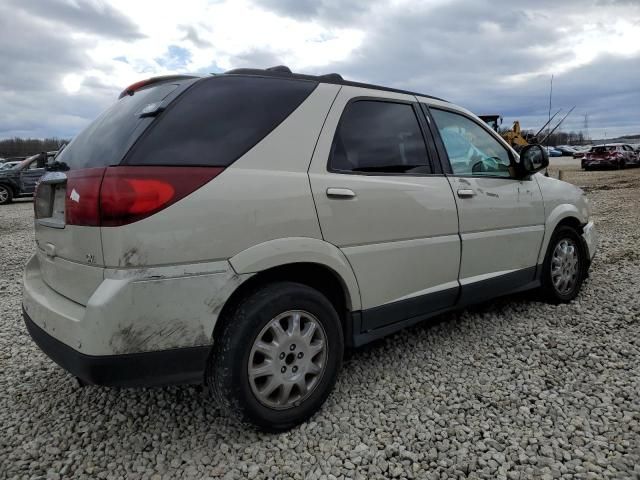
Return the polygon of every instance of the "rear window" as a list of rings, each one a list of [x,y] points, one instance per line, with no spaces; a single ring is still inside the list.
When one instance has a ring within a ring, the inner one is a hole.
[[[119,164],[139,134],[136,129],[142,121],[152,121],[148,119],[141,119],[140,114],[144,107],[152,103],[159,102],[178,87],[175,83],[167,83],[137,90],[132,97],[128,95],[120,99],[111,106],[71,141],[63,151],[57,156],[56,160],[67,165],[71,169],[100,167]]]
[[[592,153],[604,153],[614,151],[616,150],[616,146],[603,146],[599,147],[593,147],[591,150]]]
[[[228,166],[254,146],[290,115],[315,89],[317,82],[303,80],[261,77],[237,76],[232,75],[207,78],[198,82],[167,109],[161,115],[127,157],[124,163],[132,165],[157,165]]]

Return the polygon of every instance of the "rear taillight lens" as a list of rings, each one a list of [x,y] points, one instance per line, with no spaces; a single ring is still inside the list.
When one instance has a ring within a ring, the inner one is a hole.
[[[101,189],[100,202],[102,226],[118,226],[138,221],[159,211],[178,201],[202,186],[222,172],[223,168],[215,167],[129,167],[109,167],[105,174]]]
[[[224,169],[220,167],[145,167],[123,166],[73,171],[68,173],[65,207],[66,223],[72,225],[95,226],[119,226],[135,222],[154,214],[174,203],[196,190],[221,173]]]
[[[74,170],[66,173],[67,177],[65,201],[65,223],[71,225],[96,226],[100,226],[99,203],[100,187],[106,168],[89,168],[91,169]]]

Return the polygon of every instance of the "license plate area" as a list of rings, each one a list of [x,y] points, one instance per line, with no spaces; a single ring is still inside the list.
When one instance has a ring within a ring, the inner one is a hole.
[[[50,184],[42,184],[38,186],[36,197],[34,198],[35,219],[44,219],[52,216],[53,205],[54,201],[53,197],[54,193],[54,186]]]
[[[59,172],[53,172],[44,176],[37,188],[34,203],[35,217],[37,222],[42,225],[54,228],[65,228],[65,205],[66,183],[66,175]]]

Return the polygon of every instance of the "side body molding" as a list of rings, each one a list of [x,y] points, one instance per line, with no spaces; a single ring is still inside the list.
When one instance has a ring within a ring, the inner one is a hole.
[[[267,241],[251,247],[233,256],[229,261],[232,267],[238,274],[251,273],[257,273],[272,268],[289,264],[300,263],[316,263],[329,268],[339,277],[348,294],[347,302],[350,311],[357,311],[361,309],[361,299],[358,284],[352,268],[344,254],[335,246],[322,240],[308,237],[292,237]]]

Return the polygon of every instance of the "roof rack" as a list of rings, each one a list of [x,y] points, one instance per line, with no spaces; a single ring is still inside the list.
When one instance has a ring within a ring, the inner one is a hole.
[[[332,73],[320,75],[313,75],[294,73],[289,67],[282,65],[270,67],[264,69],[254,68],[237,68],[224,72],[224,74],[235,75],[249,75],[275,77],[308,80],[324,83],[351,86],[412,95],[420,96],[442,101],[448,102],[440,98],[415,92],[376,85],[350,81],[346,80],[338,73]]]

